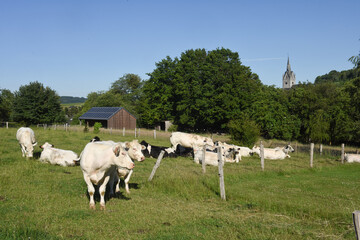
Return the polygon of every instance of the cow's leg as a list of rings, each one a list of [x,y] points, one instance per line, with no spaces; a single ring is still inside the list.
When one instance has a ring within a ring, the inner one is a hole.
[[[90,198],[90,202],[89,204],[90,208],[95,210],[95,203],[94,199],[95,189],[90,179],[90,177],[84,174],[84,179],[87,185],[88,189],[89,196]]]
[[[100,200],[100,208],[101,210],[105,210],[105,194],[106,186],[109,181],[110,177],[108,174],[104,179],[104,180],[100,187],[99,186]]]
[[[116,193],[120,192],[120,178],[118,178],[118,180],[116,184],[115,194]]]
[[[22,157],[25,157],[26,149],[25,151],[25,146],[21,144],[20,145],[22,153]]]
[[[131,176],[133,172],[133,170],[130,170],[128,174],[124,180],[125,184],[125,189],[128,194],[130,194],[129,187],[129,181]]]

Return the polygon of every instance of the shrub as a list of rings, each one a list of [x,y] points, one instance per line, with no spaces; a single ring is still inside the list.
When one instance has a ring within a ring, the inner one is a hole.
[[[94,127],[94,133],[96,134],[100,132],[100,128],[102,127],[102,124],[98,122],[95,122]]]
[[[254,121],[250,119],[246,116],[242,117],[244,118],[233,120],[231,120],[228,125],[230,136],[231,134],[231,139],[233,143],[238,145],[245,146],[252,148],[258,139],[260,135],[260,128]]]

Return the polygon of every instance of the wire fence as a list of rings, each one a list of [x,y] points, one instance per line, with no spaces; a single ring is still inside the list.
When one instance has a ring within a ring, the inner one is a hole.
[[[171,132],[162,131],[154,129],[137,128],[131,129],[121,129],[101,128],[99,133],[109,134],[111,135],[132,136],[136,138],[142,137],[153,138],[170,138]],[[32,127],[41,128],[45,130],[59,130],[68,131],[83,132],[85,127],[80,125],[70,125],[66,123],[64,124],[37,124]],[[314,147],[314,153],[317,154],[332,156],[341,156],[342,152],[341,146],[330,146],[326,145],[316,144]],[[304,144],[295,142],[290,144],[294,149],[296,153],[303,153],[310,154],[310,144]],[[274,142],[271,140],[267,141],[264,141],[264,146],[272,148],[279,147],[284,147],[287,143],[283,141]],[[21,123],[15,122],[0,122],[0,128],[19,128],[23,126]],[[219,141],[226,142],[230,140],[227,136],[215,134],[210,134],[214,141]],[[356,147],[350,146],[345,146],[345,153],[351,153],[358,154],[360,150]],[[94,131],[94,127],[88,127],[87,131],[92,132]]]

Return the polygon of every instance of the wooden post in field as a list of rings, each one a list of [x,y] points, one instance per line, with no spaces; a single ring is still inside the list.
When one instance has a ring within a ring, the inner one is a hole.
[[[221,147],[219,147],[217,148],[218,160],[218,169],[219,173],[220,187],[220,194],[222,199],[225,200],[226,200],[225,189],[224,179],[223,166],[223,162],[222,158]]]
[[[262,171],[264,171],[264,147],[262,141],[260,141],[260,151],[261,165]]]
[[[352,213],[353,217],[353,221],[355,230],[356,238],[358,240],[360,240],[360,211],[357,210]]]
[[[341,162],[343,165],[345,157],[344,146],[344,142],[341,146]]]
[[[134,131],[135,133],[135,139],[137,136],[137,131],[136,126]]]
[[[6,127],[8,130],[8,122],[6,122]]]
[[[311,143],[310,146],[310,166],[312,169],[313,165],[313,157],[314,147],[314,143]]]
[[[156,139],[156,129],[154,129],[154,139]]]
[[[205,157],[206,149],[206,145],[204,145],[203,148],[203,153],[202,166],[202,170],[205,175],[206,172],[206,166]]]
[[[66,122],[65,127],[66,133],[68,129],[68,122],[67,124]]]
[[[320,155],[322,155],[323,147],[322,143],[321,145],[320,143],[320,151],[319,149]]]
[[[125,136],[125,127],[123,127],[123,136]]]
[[[157,169],[160,165],[162,159],[165,152],[164,150],[161,150],[160,154],[156,162],[155,166],[154,166],[152,171],[149,177],[148,181],[151,181],[154,176]]]

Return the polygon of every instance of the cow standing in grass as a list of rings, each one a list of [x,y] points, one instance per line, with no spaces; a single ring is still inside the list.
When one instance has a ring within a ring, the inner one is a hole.
[[[191,134],[180,132],[173,132],[170,137],[170,141],[172,145],[173,150],[175,151],[177,150],[177,146],[180,145],[187,148],[194,148],[192,149],[204,147],[203,146],[205,145],[210,146],[214,146],[214,144],[211,138],[200,136],[195,134]]]
[[[33,147],[37,144],[34,131],[30,128],[24,127],[22,127],[17,130],[17,132],[16,137],[19,142],[20,148],[21,146],[22,156],[28,158],[34,157],[33,156],[33,152],[34,148]]]
[[[105,197],[106,186],[114,172],[121,174],[121,170],[131,170],[134,168],[134,164],[128,154],[121,145],[120,143],[116,143],[112,144],[99,142],[92,142],[87,144],[81,154],[80,159],[80,166],[84,176],[84,179],[87,185],[90,198],[90,208],[95,210],[95,204],[94,197],[95,189],[93,185],[99,185],[100,201],[100,208],[105,209]]]

